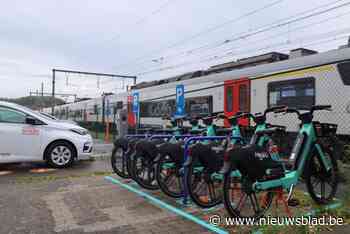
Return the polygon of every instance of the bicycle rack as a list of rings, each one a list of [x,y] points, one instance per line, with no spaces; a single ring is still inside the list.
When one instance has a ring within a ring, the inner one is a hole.
[[[158,135],[151,135],[153,136],[149,137],[149,140],[156,139],[163,139],[161,138],[165,139],[164,138],[168,139],[171,138],[180,139],[184,139],[189,138],[194,136],[192,135],[174,135],[164,134],[160,134]]]
[[[181,135],[163,134],[129,134],[124,136],[126,137],[124,138],[147,138],[151,140],[154,139],[169,138],[171,138],[176,137],[174,138],[179,139],[183,138],[184,139],[189,137],[193,137],[193,135]]]
[[[126,135],[125,134],[125,138],[146,138],[150,135],[148,134],[134,134],[132,135],[130,134]]]
[[[183,205],[187,205],[188,203],[188,197],[189,195],[188,190],[186,184],[186,179],[188,175],[188,167],[186,164],[187,161],[189,156],[188,155],[188,149],[191,143],[195,141],[206,141],[211,140],[209,141],[219,140],[223,140],[229,138],[226,136],[204,136],[206,137],[201,136],[198,136],[194,137],[187,138],[184,145],[184,150],[183,177],[182,176],[183,184],[182,193],[183,201],[182,199]],[[242,140],[242,137],[231,136],[230,139]]]

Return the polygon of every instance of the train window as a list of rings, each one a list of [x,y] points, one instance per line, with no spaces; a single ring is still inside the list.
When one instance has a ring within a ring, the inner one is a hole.
[[[241,84],[239,87],[239,111],[246,112],[248,112],[248,101],[249,96],[248,93],[248,86],[245,84]]]
[[[295,108],[300,109],[307,109],[315,104],[315,80],[312,76],[307,78],[303,78],[284,81],[270,82],[268,85],[268,106],[270,107],[278,105],[284,105]]]
[[[228,112],[232,112],[233,110],[233,87],[231,86],[227,86],[226,89],[226,102],[225,100],[226,104],[226,111]]]
[[[337,64],[338,69],[342,80],[345,86],[346,85],[350,85],[350,62],[344,62]]]
[[[165,115],[169,115],[171,116],[175,113],[176,109],[176,102],[173,98],[169,100],[155,101],[144,102],[146,101],[140,103],[140,115],[143,117],[161,117]],[[198,97],[186,98],[185,103],[186,112],[189,114],[198,115],[207,115],[212,112],[213,106],[212,96],[202,96]]]
[[[153,102],[141,102],[140,105],[140,115],[143,117],[161,117],[165,115],[173,115],[171,114],[175,112],[175,100],[173,99],[169,100],[168,100]]]
[[[203,97],[198,97],[190,98],[186,99],[186,112],[191,115],[207,115],[211,113],[212,113],[213,104],[212,101],[212,96],[201,96]]]

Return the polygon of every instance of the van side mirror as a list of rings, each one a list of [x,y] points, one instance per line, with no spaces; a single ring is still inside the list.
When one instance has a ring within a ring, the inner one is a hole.
[[[26,116],[25,121],[26,124],[33,125],[37,125],[37,120],[34,118],[30,116]]]

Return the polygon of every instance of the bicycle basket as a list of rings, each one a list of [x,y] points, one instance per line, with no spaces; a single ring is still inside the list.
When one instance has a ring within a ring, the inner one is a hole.
[[[337,124],[323,123],[318,122],[314,122],[315,131],[318,138],[319,137],[328,137],[336,135],[337,127],[338,126]]]

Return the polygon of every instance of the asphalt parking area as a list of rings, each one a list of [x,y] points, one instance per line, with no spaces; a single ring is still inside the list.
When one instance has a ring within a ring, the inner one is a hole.
[[[105,180],[103,176],[111,174],[107,158],[94,161],[81,162],[70,169],[56,170],[47,170],[44,164],[22,164],[0,165],[0,189],[0,218],[1,222],[0,233],[30,233],[34,234],[45,233],[149,233],[202,233],[207,231],[203,228],[170,212],[151,204],[143,198],[124,189],[119,188]]]
[[[106,175],[119,179],[111,170],[108,157],[102,157],[91,161],[83,161],[75,164],[72,168],[59,170],[49,168],[43,163],[5,164],[0,165],[0,218],[1,222],[0,233],[30,233],[34,234],[45,233],[165,233],[210,233],[207,229],[166,209],[163,209],[141,196],[120,186],[116,185],[105,179]],[[204,211],[193,206],[183,210],[207,222],[210,214],[226,214],[222,206],[211,211]],[[167,197],[159,191],[144,191],[173,206],[182,208],[175,200]],[[125,183],[131,185],[137,189],[141,189],[129,180],[119,180]],[[250,233],[250,229],[239,229],[239,233]],[[338,191],[340,195],[345,193],[342,185]],[[308,201],[308,196],[302,194],[302,201]],[[342,227],[338,233],[342,233],[347,227]],[[238,229],[234,228],[228,231],[235,233]]]

